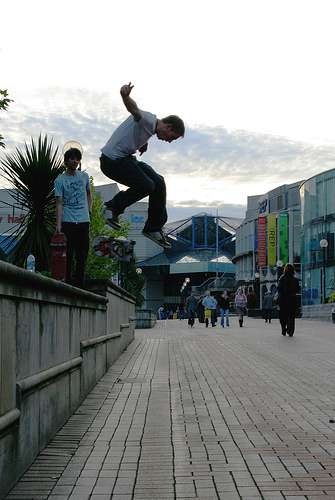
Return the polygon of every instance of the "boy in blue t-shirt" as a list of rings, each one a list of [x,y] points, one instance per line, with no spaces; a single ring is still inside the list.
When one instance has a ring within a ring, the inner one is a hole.
[[[90,215],[92,207],[92,197],[88,173],[76,169],[80,164],[82,156],[81,152],[76,148],[71,148],[64,153],[64,162],[67,170],[57,178],[55,182],[56,212],[57,225],[55,234],[59,234],[64,233],[67,238],[67,253],[66,276],[66,282],[83,289],[85,283],[85,270],[89,247],[89,227]],[[74,252],[76,262],[74,278],[72,278],[72,269],[74,257]]]

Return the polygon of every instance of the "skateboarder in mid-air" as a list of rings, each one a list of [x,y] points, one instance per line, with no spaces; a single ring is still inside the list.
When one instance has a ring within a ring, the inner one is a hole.
[[[134,155],[137,150],[141,155],[147,150],[149,138],[155,135],[159,139],[170,143],[180,137],[184,136],[185,130],[184,123],[178,116],[172,115],[159,120],[155,115],[139,109],[136,103],[130,96],[133,87],[130,83],[121,87],[120,93],[125,106],[131,115],[116,129],[107,143],[101,150],[102,154],[100,160],[102,172],[109,178],[128,187],[127,191],[121,191],[111,200],[106,203],[105,220],[113,228],[119,231],[120,227],[118,219],[127,207],[149,195],[148,216],[142,234],[165,248],[171,248],[164,235],[162,229],[167,220],[166,201],[166,188],[164,178],[155,172],[151,166],[138,160]]]

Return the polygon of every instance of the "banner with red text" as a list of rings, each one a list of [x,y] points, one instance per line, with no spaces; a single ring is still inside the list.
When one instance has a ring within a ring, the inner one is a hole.
[[[258,217],[258,266],[261,267],[266,266],[266,217]]]

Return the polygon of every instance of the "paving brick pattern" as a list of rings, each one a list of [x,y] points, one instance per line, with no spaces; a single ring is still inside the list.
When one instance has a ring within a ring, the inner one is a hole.
[[[224,499],[303,500],[335,499],[335,423],[330,422],[335,416],[335,325],[299,320],[294,338],[281,337],[278,319],[269,324],[259,319],[246,318],[244,328],[239,328],[237,318],[232,317],[230,328],[208,328],[196,322],[194,329],[189,329],[185,320],[159,321],[154,329],[136,331],[136,339],[111,368],[60,432],[8,495],[5,499],[96,500]]]

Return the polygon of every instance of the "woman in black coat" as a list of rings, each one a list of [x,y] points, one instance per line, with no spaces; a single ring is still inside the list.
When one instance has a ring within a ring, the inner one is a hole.
[[[279,307],[280,305],[280,321],[283,337],[286,333],[290,336],[293,336],[295,327],[295,312],[297,304],[296,295],[299,291],[300,287],[298,279],[294,276],[295,272],[294,266],[288,262],[285,266],[283,274],[279,280],[278,285],[278,290],[280,294]]]

